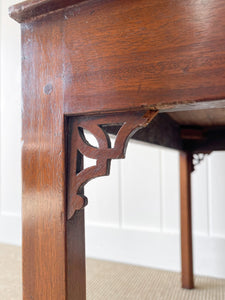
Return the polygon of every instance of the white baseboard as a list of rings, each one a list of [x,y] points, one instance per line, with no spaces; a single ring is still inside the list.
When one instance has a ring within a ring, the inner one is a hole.
[[[22,241],[21,218],[20,216],[12,214],[1,214],[0,217],[0,243],[11,244],[21,246]]]
[[[130,228],[122,228],[107,226],[100,224],[86,224],[86,255],[89,257],[137,265],[175,271],[180,271],[180,240],[179,233],[173,232],[169,232],[150,231],[142,229]],[[212,237],[195,234],[193,243],[194,245],[194,274],[203,275],[221,278],[225,278],[225,237]],[[0,243],[12,244],[17,245],[21,245],[21,218],[16,215],[3,215],[0,215]]]
[[[86,255],[90,257],[139,265],[161,269],[180,271],[181,267],[180,260],[180,238],[178,233],[170,233],[154,232],[135,229],[125,229],[101,226],[99,225],[87,224],[86,229]],[[210,237],[198,235],[194,235],[194,273],[200,275],[204,275],[221,278],[225,278],[225,239],[218,237]]]

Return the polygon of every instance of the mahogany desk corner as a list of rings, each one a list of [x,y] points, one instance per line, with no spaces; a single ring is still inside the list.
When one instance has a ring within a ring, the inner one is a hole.
[[[11,17],[20,23],[22,32],[23,144],[22,156],[23,184],[23,300],[84,300],[86,296],[85,275],[84,207],[87,203],[84,191],[85,184],[93,178],[110,174],[110,160],[125,157],[127,143],[131,137],[148,142],[180,150],[181,222],[182,269],[182,287],[193,288],[190,175],[195,163],[203,158],[197,154],[225,149],[225,2],[221,0],[213,1],[171,0],[86,0],[31,0],[13,6],[9,10]],[[94,147],[88,143],[85,137],[84,129],[89,130],[97,139],[99,147]],[[96,159],[96,166],[87,169],[83,169],[83,155]],[[108,132],[117,135],[115,145],[111,148]]]

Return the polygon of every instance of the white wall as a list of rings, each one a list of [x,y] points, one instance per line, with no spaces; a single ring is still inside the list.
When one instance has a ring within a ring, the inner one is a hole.
[[[0,3],[1,7],[0,12],[1,47],[0,74],[1,81],[0,85],[1,89],[0,95],[1,113],[0,119],[1,139],[0,138],[1,145],[0,149],[1,159],[1,178],[0,185],[1,183],[0,220],[0,240],[9,243],[21,243],[21,158],[20,160],[21,155],[20,151],[21,145],[20,139],[21,135],[21,122],[20,105],[21,101],[20,76],[21,71],[20,64],[20,26],[8,17],[8,7],[16,2],[3,0]]]
[[[111,176],[97,179],[87,185],[86,193],[89,197],[89,204],[86,210],[86,225],[87,252],[89,256],[175,270],[180,270],[179,217],[179,170],[178,155],[176,151],[162,149],[142,143],[131,141],[129,145],[126,160],[112,162]],[[0,36],[1,55],[0,68],[0,85],[1,121],[0,125],[1,133],[1,145],[0,149],[1,159],[0,242],[16,244],[21,244],[21,164],[20,160],[21,152],[21,126],[20,105],[21,101],[20,82],[20,48],[19,25],[7,17],[7,7],[16,1],[1,1]],[[194,239],[194,265],[196,273],[221,277],[225,278],[225,219],[224,215],[225,205],[225,152],[212,154],[201,163],[193,174],[193,217]]]
[[[86,187],[86,193],[89,199],[89,204],[86,209],[87,241],[87,252],[88,256],[172,270],[180,270],[180,241],[179,232],[180,228],[179,199],[179,155],[177,151],[162,148],[135,141],[130,141],[126,160],[114,161],[112,165],[112,173],[110,177],[101,178],[91,182]],[[194,248],[194,270],[196,274],[208,275],[225,278],[225,217],[223,213],[225,206],[225,187],[224,183],[225,173],[225,152],[214,152],[198,165],[192,176],[192,181]]]

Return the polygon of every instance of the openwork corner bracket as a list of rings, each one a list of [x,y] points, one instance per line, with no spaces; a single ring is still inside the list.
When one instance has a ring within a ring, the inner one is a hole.
[[[199,165],[209,153],[193,153],[192,156],[192,171],[194,171],[197,165]]]
[[[157,111],[140,111],[136,112],[129,112],[89,116],[80,116],[72,118],[70,129],[70,135],[68,149],[68,175],[67,198],[67,218],[69,219],[74,215],[75,211],[81,209],[87,205],[87,199],[84,194],[84,186],[91,180],[97,177],[109,175],[110,171],[110,163],[112,159],[118,159],[125,158],[126,148],[129,140],[135,132],[144,127],[146,127],[157,114]],[[106,130],[108,126],[118,126],[120,127],[115,139],[114,147],[111,146],[110,138]],[[89,131],[96,139],[98,143],[98,147],[92,146],[86,139],[84,132],[85,130]],[[83,169],[83,156],[96,160],[96,165]]]

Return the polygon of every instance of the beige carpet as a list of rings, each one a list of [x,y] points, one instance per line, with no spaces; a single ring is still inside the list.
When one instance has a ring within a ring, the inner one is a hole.
[[[170,272],[134,266],[89,259],[87,261],[87,300],[123,300],[127,299],[132,300],[165,300],[190,300],[200,299],[205,300],[220,300],[225,299],[225,280],[196,276],[195,280],[196,286],[195,290],[188,291],[180,289],[180,274],[174,272]],[[4,245],[0,245],[0,300],[22,300],[21,275],[21,249],[18,247]]]

